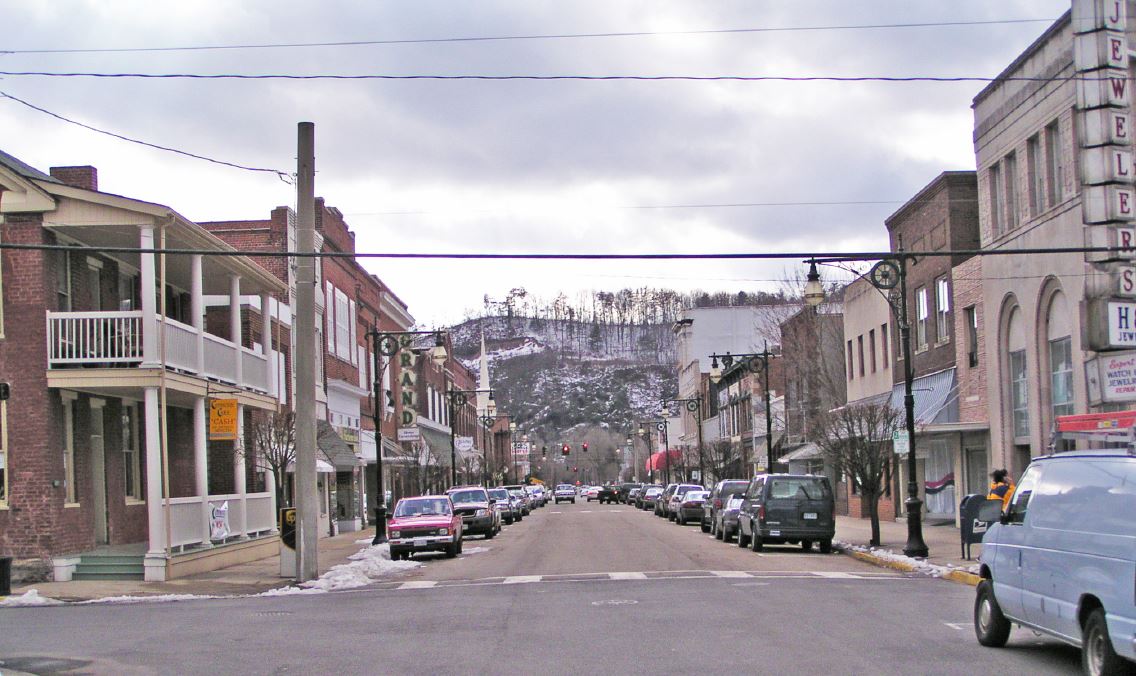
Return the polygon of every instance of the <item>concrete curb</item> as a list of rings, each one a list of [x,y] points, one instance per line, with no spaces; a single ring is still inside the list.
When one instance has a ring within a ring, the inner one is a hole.
[[[906,572],[921,572],[917,566],[904,562],[882,558],[869,553],[841,547],[839,551],[843,554],[876,566]],[[946,580],[975,587],[981,580],[979,576],[968,572],[956,569],[948,572],[940,577]]]

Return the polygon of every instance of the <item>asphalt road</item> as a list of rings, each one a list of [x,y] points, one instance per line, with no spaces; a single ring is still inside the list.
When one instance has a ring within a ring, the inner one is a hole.
[[[0,674],[11,668],[34,673],[141,673],[222,674],[350,673],[467,674],[785,673],[876,674],[1072,673],[1079,669],[1079,651],[1016,629],[1008,648],[997,650],[978,647],[969,624],[974,591],[964,585],[881,570],[844,556],[772,550],[763,556],[709,539],[695,526],[682,528],[628,507],[578,504],[545,507],[492,540],[469,539],[464,556],[449,561],[423,557],[426,564],[411,575],[365,589],[328,594],[134,604],[0,609]]]

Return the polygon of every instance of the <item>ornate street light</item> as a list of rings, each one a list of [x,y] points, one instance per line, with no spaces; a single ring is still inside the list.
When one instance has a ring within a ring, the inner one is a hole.
[[[866,275],[858,275],[864,278],[875,288],[885,294],[899,327],[904,359],[904,403],[908,444],[907,471],[907,498],[905,502],[908,519],[908,539],[903,551],[908,557],[928,557],[929,551],[922,535],[921,516],[922,502],[918,497],[918,487],[916,479],[917,463],[916,459],[914,401],[913,389],[914,373],[910,344],[910,328],[907,303],[907,267],[913,257],[904,251],[901,244],[897,251],[876,263]],[[823,287],[816,269],[817,260],[810,259],[805,294],[806,303],[814,307],[824,301]],[[893,292],[898,286],[898,293]]]
[[[382,386],[382,376],[385,366],[382,361],[385,356],[387,362],[401,350],[410,346],[409,336],[434,335],[435,345],[430,355],[436,365],[441,366],[447,361],[448,354],[445,348],[445,331],[378,331],[376,320],[374,329],[369,330],[365,335],[372,345],[373,351],[372,419],[375,430],[377,482],[376,529],[372,544],[381,544],[386,542],[386,495],[383,479],[383,457],[381,423],[381,415],[383,395]]]
[[[728,352],[722,355],[711,354],[712,364],[709,379],[716,384],[721,381],[723,374],[722,370],[719,366],[719,359],[728,371],[736,362],[753,373],[761,372],[763,376],[764,402],[765,408],[767,457],[767,472],[773,472],[773,452],[771,401],[769,379],[769,360],[777,356],[769,351],[767,341],[761,353],[748,353],[732,354]],[[748,465],[747,458],[743,452],[743,469]]]

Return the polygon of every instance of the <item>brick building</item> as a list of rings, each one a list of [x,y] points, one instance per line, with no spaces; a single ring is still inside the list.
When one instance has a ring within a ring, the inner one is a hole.
[[[248,411],[274,409],[278,394],[274,336],[278,324],[245,315],[240,309],[253,300],[264,308],[285,286],[247,257],[145,252],[155,248],[233,252],[232,248],[168,207],[99,191],[94,167],[55,168],[50,176],[0,152],[0,230],[6,243],[68,246],[67,250],[5,250],[0,264],[1,312],[0,371],[11,386],[12,398],[0,404],[0,554],[53,564],[56,578],[112,574],[158,580],[260,557],[274,549],[275,505],[269,483],[254,458],[237,450],[234,440],[209,440],[206,411],[216,399],[236,400],[235,416],[229,417],[238,440]],[[111,546],[126,558],[109,568],[97,557]],[[143,253],[107,251],[115,247],[141,248]],[[207,308],[212,297],[225,317]]]

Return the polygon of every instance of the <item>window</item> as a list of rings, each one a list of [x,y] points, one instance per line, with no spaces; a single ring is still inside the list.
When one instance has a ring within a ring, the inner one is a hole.
[[[1009,360],[1013,433],[1015,438],[1029,437],[1028,393],[1026,374],[1026,356],[1025,349],[1009,352]]]
[[[1068,336],[1049,341],[1050,380],[1051,400],[1053,416],[1068,415],[1074,413],[1073,396],[1073,378],[1071,340]]]
[[[1019,223],[1018,197],[1017,188],[1018,182],[1016,153],[1012,152],[1004,158],[1004,183],[1006,195],[1005,199],[1006,213],[1006,229],[1014,229]]]
[[[857,337],[857,341],[859,364],[859,373],[860,377],[864,377],[865,373],[864,341],[864,336],[862,334]]]
[[[122,407],[121,424],[121,436],[123,447],[123,459],[125,486],[125,495],[128,500],[143,501],[141,477],[140,454],[138,432],[138,410],[136,404],[124,403]]]
[[[334,292],[335,314],[335,342],[336,346],[335,355],[350,362],[352,349],[349,343],[351,334],[349,308],[349,302],[345,293],[336,288]]]
[[[1040,136],[1035,134],[1027,140],[1027,176],[1029,187],[1029,204],[1030,214],[1035,217],[1045,210],[1045,184],[1044,179],[1045,173]]]
[[[1002,201],[1003,195],[1003,185],[1001,171],[1001,167],[997,164],[990,167],[989,172],[990,216],[992,231],[992,235],[995,239],[1005,232],[1003,210],[1004,206]]]
[[[358,353],[356,348],[358,344],[356,309],[356,302],[353,300],[349,300],[349,338],[346,350],[348,354],[348,358],[353,365],[359,365]]]
[[[1028,469],[1017,484],[1008,512],[1008,521],[1013,524],[1019,524],[1023,522],[1027,512],[1028,505],[1037,482],[1040,469],[1035,466]]]
[[[847,367],[848,379],[851,380],[854,378],[854,360],[853,353],[852,342],[849,338],[847,342]]]
[[[7,462],[8,458],[8,454],[6,414],[6,401],[0,401],[0,507],[6,507],[8,502],[8,477],[9,475]]]
[[[87,258],[87,282],[89,298],[89,309],[92,311],[99,311],[103,310],[103,300],[101,276],[102,266],[101,261],[91,258]]]
[[[883,323],[880,328],[882,365],[884,369],[889,367],[889,354],[888,331],[889,323]]]
[[[140,307],[137,289],[138,276],[120,272],[118,276],[117,285],[118,307],[120,311],[131,311]]]
[[[949,317],[950,305],[949,285],[946,276],[942,276],[935,280],[936,310],[936,339],[937,343],[945,343],[949,341],[950,337]]]
[[[324,310],[326,325],[327,352],[331,354],[335,354],[335,342],[336,338],[335,321],[335,291],[333,286],[329,280],[325,286],[326,292],[325,297]]]
[[[929,307],[928,298],[928,291],[926,287],[920,287],[915,291],[916,299],[916,350],[923,350],[927,348],[928,340]]]
[[[871,373],[875,373],[877,370],[877,365],[875,329],[871,329],[869,332],[869,341],[870,367]]]
[[[66,503],[71,504],[78,504],[78,499],[76,480],[75,455],[74,444],[74,413],[76,394],[63,391],[62,395],[63,421],[63,451],[64,479],[66,494]]]
[[[978,319],[975,305],[965,308],[964,312],[966,324],[966,344],[968,360],[968,366],[972,368],[977,367],[979,362],[978,351],[978,338],[977,325]]]
[[[1060,202],[1062,198],[1063,168],[1059,130],[1059,122],[1055,120],[1045,127],[1045,153],[1046,157],[1045,170],[1045,182],[1048,189],[1048,206],[1052,207]]]
[[[66,251],[57,251],[56,262],[56,276],[57,310],[61,312],[68,312],[72,310],[72,287],[70,254]]]

